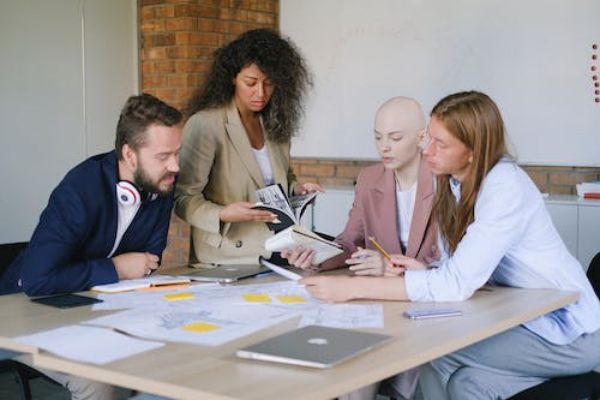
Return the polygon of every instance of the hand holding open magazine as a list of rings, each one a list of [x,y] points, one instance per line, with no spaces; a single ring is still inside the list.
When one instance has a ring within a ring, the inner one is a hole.
[[[265,210],[277,215],[276,221],[267,223],[269,229],[277,233],[293,225],[298,224],[307,207],[317,196],[319,192],[312,192],[304,195],[292,196],[288,198],[283,188],[280,184],[274,184],[256,191],[256,198],[259,200],[253,208]]]
[[[285,249],[294,249],[299,246],[312,249],[316,252],[312,262],[317,265],[343,252],[343,247],[337,243],[323,238],[317,234],[300,225],[293,225],[277,233],[273,236],[265,241],[265,248],[269,251],[281,251]]]

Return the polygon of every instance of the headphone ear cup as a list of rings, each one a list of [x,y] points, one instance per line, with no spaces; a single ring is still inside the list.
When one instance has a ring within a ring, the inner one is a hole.
[[[118,200],[122,204],[130,206],[139,204],[141,200],[140,194],[136,188],[131,182],[125,181],[119,181],[116,188]]]

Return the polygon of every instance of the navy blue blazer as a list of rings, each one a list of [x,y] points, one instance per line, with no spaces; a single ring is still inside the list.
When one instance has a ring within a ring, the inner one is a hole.
[[[24,291],[29,295],[42,295],[83,291],[95,285],[118,282],[118,276],[111,258],[107,258],[114,245],[118,221],[118,207],[116,194],[117,172],[117,154],[113,151],[91,157],[71,170],[54,190],[27,247],[7,269],[0,280],[0,294]],[[129,252],[148,252],[160,256],[166,246],[168,229],[173,201],[173,193],[142,203],[113,256]]]

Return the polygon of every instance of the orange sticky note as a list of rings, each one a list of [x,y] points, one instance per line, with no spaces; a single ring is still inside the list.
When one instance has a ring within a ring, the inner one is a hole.
[[[221,328],[217,325],[210,323],[198,321],[199,322],[195,322],[188,324],[182,326],[181,329],[185,331],[196,333],[205,333],[219,329]]]
[[[298,295],[278,295],[277,298],[281,303],[285,304],[306,303],[306,299],[302,296]]]
[[[243,294],[242,297],[245,301],[250,302],[270,303],[271,302],[271,298],[269,294],[265,293],[246,293],[248,294]]]
[[[168,301],[175,301],[192,299],[195,297],[193,293],[187,292],[184,292],[180,293],[171,293],[163,295],[163,298]]]

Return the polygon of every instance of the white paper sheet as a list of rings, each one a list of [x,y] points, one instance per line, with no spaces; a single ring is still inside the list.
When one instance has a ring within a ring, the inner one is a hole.
[[[184,288],[170,290],[164,289],[153,291],[131,292],[104,294],[100,294],[96,297],[104,301],[101,303],[97,303],[92,306],[92,310],[111,310],[148,308],[157,309],[178,307],[183,304],[193,302],[198,299],[196,293],[204,290],[204,288],[215,287],[219,288],[219,284],[209,284],[195,285]],[[187,293],[191,294],[188,297],[183,295]]]
[[[93,310],[142,309],[146,308],[155,309],[178,309],[182,307],[194,306],[199,307],[224,305],[222,306],[241,305],[268,304],[290,307],[295,309],[318,306],[321,302],[310,295],[303,286],[291,281],[249,285],[226,286],[214,284],[193,285],[189,287],[175,290],[166,290],[147,292],[133,292],[113,294],[101,294],[97,296],[104,301],[93,305]]]
[[[198,344],[212,346],[221,344],[247,335],[259,330],[294,317],[299,314],[286,308],[257,305],[250,307],[222,303],[217,306],[188,307],[170,310],[164,310],[138,309],[125,311],[83,322],[90,325],[110,327],[141,338]]]
[[[142,340],[118,333],[110,329],[90,326],[70,325],[30,335],[16,337],[15,341],[35,346],[62,357],[73,360],[95,364],[105,364],[140,353],[162,347],[164,343]]]
[[[359,305],[361,304],[324,304],[312,310],[303,312],[303,316],[299,326],[314,325],[318,325],[339,328],[384,328],[383,306],[379,304]]]

